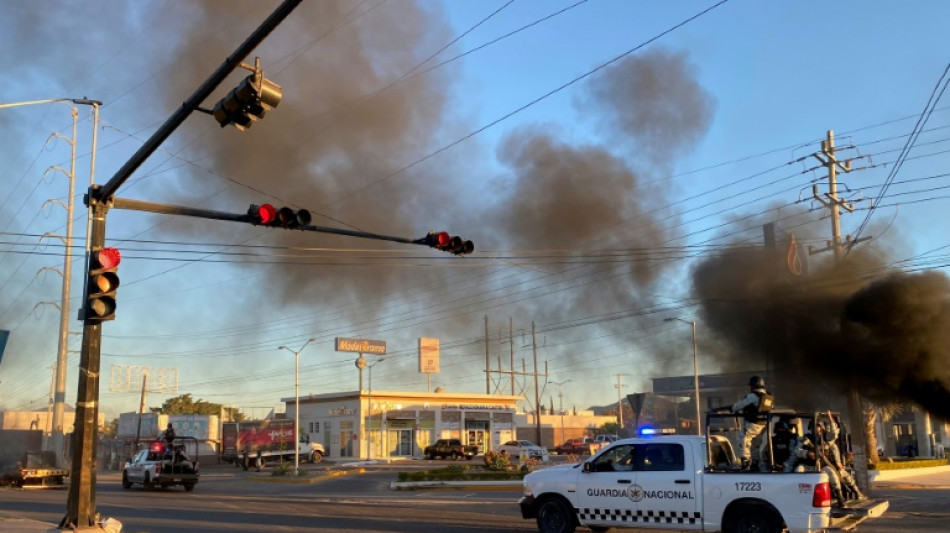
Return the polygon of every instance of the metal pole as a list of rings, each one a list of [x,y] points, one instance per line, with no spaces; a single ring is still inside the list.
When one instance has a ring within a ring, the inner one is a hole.
[[[281,346],[277,349],[284,349],[294,354],[295,358],[295,379],[294,388],[295,406],[294,447],[295,451],[294,472],[294,476],[299,475],[299,466],[300,436],[299,405],[299,355],[304,349],[308,345],[317,339],[311,338],[295,351],[286,346]]]
[[[509,321],[509,334],[510,356],[510,365],[509,367],[511,371],[510,379],[511,381],[511,395],[515,397],[516,390],[514,364],[513,334],[513,320],[510,316]]]
[[[230,73],[237,68],[240,64],[303,0],[285,0],[223,63],[142,146],[116,173],[113,177],[96,192],[98,198],[107,199],[111,198],[117,190],[129,177],[185,120],[191,113],[201,105]]]
[[[64,461],[64,430],[63,426],[67,377],[68,355],[69,304],[71,284],[74,200],[75,192],[75,177],[78,118],[78,111],[77,107],[71,107],[73,122],[71,146],[71,162],[69,176],[64,262],[60,309],[61,313],[55,377],[55,391],[53,408],[52,439],[52,449],[55,454],[55,461],[57,466],[61,466]]]
[[[691,323],[692,328],[693,350],[694,376],[694,388],[696,412],[697,422],[696,427],[697,431],[697,435],[702,435],[701,424],[701,405],[699,393],[698,351],[697,347],[696,326],[696,322],[694,319]]]
[[[542,438],[542,430],[540,416],[540,395],[538,381],[537,348],[535,332],[535,324],[532,320],[532,340],[534,364],[534,377],[535,399],[536,432],[538,444],[538,446],[543,447]]]
[[[296,442],[294,443],[295,449],[295,455],[294,472],[295,476],[299,475],[299,464],[300,434],[299,407],[299,351],[294,353],[295,359],[295,424],[294,433]]]
[[[484,317],[485,327],[485,362],[486,384],[486,394],[491,394],[490,379],[490,364],[489,341],[489,321],[487,315]]]
[[[367,461],[371,460],[372,452],[371,448],[372,444],[371,433],[372,407],[372,370],[376,363],[376,362],[368,366],[369,369],[368,384],[367,427],[367,448],[366,457]]]

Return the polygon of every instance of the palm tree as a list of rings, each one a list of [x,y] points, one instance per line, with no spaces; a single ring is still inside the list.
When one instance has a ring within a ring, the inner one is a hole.
[[[879,412],[883,421],[887,421],[903,411],[903,405],[894,401],[886,402],[873,402],[864,398],[862,407],[863,413],[865,439],[867,443],[867,454],[869,463],[876,463],[880,461],[878,453],[878,444],[876,436],[875,427]]]

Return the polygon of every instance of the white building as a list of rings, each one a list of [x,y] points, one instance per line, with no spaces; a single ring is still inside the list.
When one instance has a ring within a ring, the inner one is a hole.
[[[380,391],[373,390],[300,396],[300,431],[309,434],[311,442],[323,443],[328,459],[381,459],[422,457],[424,447],[441,438],[460,438],[464,444],[477,445],[481,454],[517,436],[515,424],[516,403],[524,398],[516,396],[467,393]],[[295,418],[295,397],[280,399],[286,406],[286,418]]]

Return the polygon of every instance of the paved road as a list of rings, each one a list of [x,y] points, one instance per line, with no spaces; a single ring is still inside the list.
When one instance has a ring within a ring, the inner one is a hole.
[[[407,469],[406,465],[368,467],[369,472],[343,476],[312,484],[302,484],[264,481],[269,475],[218,467],[206,468],[195,492],[187,493],[179,488],[153,492],[121,489],[118,474],[101,474],[97,491],[97,508],[103,515],[120,519],[125,533],[305,532],[436,533],[527,533],[536,531],[534,523],[521,519],[515,504],[519,492],[477,491],[390,491],[389,482],[395,480],[395,471]],[[950,472],[877,483],[874,496],[890,499],[891,507],[884,517],[859,526],[859,533],[941,533],[950,530]],[[65,510],[66,491],[0,489],[0,514],[54,523],[59,521]]]

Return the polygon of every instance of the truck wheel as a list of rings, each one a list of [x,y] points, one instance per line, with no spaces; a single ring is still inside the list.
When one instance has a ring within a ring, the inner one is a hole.
[[[575,518],[567,505],[559,499],[549,499],[542,502],[538,508],[537,521],[539,533],[573,533],[576,528]]]
[[[193,491],[195,487],[195,483],[193,482],[187,482],[182,484],[185,490],[189,492]]]
[[[320,463],[323,459],[323,454],[318,451],[313,451],[311,454],[310,458],[310,462],[316,464],[316,463]]]
[[[723,520],[723,533],[781,533],[783,529],[779,518],[774,512],[760,506],[746,505],[740,505],[729,510]]]
[[[126,472],[123,472],[122,479],[122,485],[123,489],[129,489],[132,487],[132,483],[129,480]]]
[[[474,457],[474,455],[468,455],[470,456],[466,456],[466,460],[470,460],[469,461],[473,459]]]

